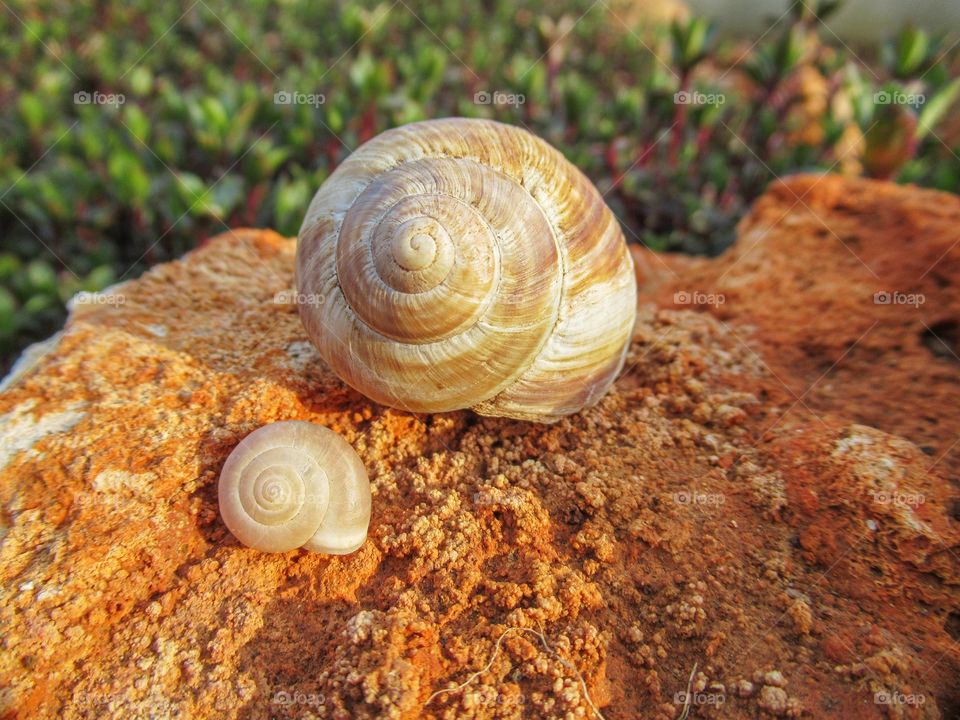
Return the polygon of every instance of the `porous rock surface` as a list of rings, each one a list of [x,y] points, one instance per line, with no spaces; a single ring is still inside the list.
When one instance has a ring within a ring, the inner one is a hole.
[[[549,427],[458,412],[425,417],[377,406],[336,380],[307,341],[290,302],[295,242],[267,231],[237,230],[114,290],[125,302],[77,306],[60,341],[0,395],[0,714],[2,718],[535,717],[677,718],[681,717],[954,718],[960,710],[960,445],[960,367],[956,347],[960,289],[960,201],[953,196],[877,183],[801,175],[773,187],[743,222],[736,246],[716,261],[636,254],[642,308],[625,372],[600,405]],[[352,556],[330,557],[299,551],[271,556],[240,546],[217,517],[216,477],[238,440],[266,422],[299,418],[331,426],[356,448],[372,476],[373,514],[368,542]],[[926,294],[924,304],[874,304],[878,291]]]

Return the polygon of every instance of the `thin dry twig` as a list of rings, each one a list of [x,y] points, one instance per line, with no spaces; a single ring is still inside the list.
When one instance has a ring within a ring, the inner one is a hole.
[[[445,693],[456,692],[462,690],[491,668],[499,652],[504,638],[512,631],[528,632],[538,637],[546,650],[557,658],[564,666],[573,671],[580,682],[587,702],[597,718],[606,720],[591,698],[584,678],[574,664],[564,658],[550,646],[544,634],[540,631],[530,628],[511,626],[502,633],[496,641],[494,650],[485,666],[472,674],[462,683],[452,688],[441,689],[433,693],[424,704],[424,708],[428,705],[437,697]]]

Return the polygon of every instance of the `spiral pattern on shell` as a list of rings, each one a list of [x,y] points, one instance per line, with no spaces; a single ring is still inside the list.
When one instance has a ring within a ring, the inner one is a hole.
[[[636,286],[631,259],[616,220],[590,181],[548,144],[521,129],[489,121],[452,118],[411,124],[383,133],[356,150],[328,179],[314,197],[300,231],[297,258],[298,291],[324,297],[324,303],[299,306],[303,324],[325,361],[348,384],[382,404],[418,412],[436,412],[471,407],[479,413],[550,422],[594,403],[606,392],[623,363],[636,313]]]
[[[363,463],[349,444],[329,428],[301,421],[285,421],[263,426],[242,440],[227,459],[220,475],[218,494],[221,515],[228,528],[243,544],[268,552],[283,552],[300,547],[332,554],[350,553],[360,547],[366,538],[371,504],[369,481]]]

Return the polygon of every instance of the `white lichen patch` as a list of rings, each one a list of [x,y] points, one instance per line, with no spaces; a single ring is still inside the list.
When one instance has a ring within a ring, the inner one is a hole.
[[[147,324],[142,327],[155,336],[161,338],[167,336],[169,331],[167,327],[163,325],[159,324]]]
[[[895,457],[889,453],[889,444],[881,441],[885,438],[881,432],[868,427],[853,425],[848,434],[836,441],[831,457],[843,460],[844,464],[851,469],[855,476],[867,489],[892,491],[897,489],[898,483],[906,477],[906,470]]]
[[[149,473],[137,474],[115,469],[109,469],[102,472],[96,476],[92,482],[92,486],[95,491],[104,492],[138,491],[149,487],[156,477]]]
[[[935,534],[932,528],[917,515],[914,510],[925,503],[926,499],[912,479],[907,467],[900,461],[895,453],[905,449],[908,442],[866,426],[851,425],[847,435],[836,441],[832,456],[842,460],[861,487],[873,510],[892,518],[901,526],[915,533],[933,538]]]
[[[864,428],[860,426],[852,426],[850,434],[841,438],[835,443],[834,456],[841,455],[868,448],[874,444],[874,439],[864,432],[858,432],[855,430],[872,430],[868,428]]]
[[[86,413],[80,409],[83,404],[73,404],[63,411],[36,416],[30,412],[37,404],[37,400],[28,400],[18,405],[10,412],[0,416],[0,472],[4,469],[18,453],[31,449],[41,439],[48,436],[62,433],[71,429],[85,417]]]

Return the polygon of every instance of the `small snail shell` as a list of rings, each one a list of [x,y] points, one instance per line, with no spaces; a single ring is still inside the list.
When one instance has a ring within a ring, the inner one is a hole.
[[[244,438],[227,458],[219,478],[218,495],[221,515],[228,529],[245,545],[268,552],[284,552],[300,547],[329,554],[345,554],[357,550],[366,539],[371,509],[371,496],[369,480],[361,459],[347,442],[328,428],[303,421],[284,421],[263,426]]]
[[[490,121],[453,118],[410,124],[379,135],[362,146],[337,168],[314,196],[299,233],[297,276],[298,291],[323,297],[325,302],[300,305],[301,322],[326,363],[347,383],[379,403],[417,412],[438,412],[471,407],[478,413],[549,422],[593,404],[606,392],[623,365],[636,314],[636,283],[631,259],[617,221],[589,180],[548,144],[522,129]]]

